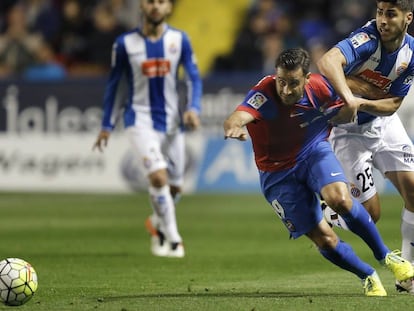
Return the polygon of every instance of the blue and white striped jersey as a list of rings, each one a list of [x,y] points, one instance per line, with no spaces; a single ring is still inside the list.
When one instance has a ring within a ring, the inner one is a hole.
[[[346,59],[347,64],[344,70],[346,75],[352,75],[357,76],[373,84],[394,96],[402,97],[406,96],[413,81],[414,75],[414,60],[413,56],[414,46],[414,38],[407,33],[399,49],[391,53],[387,53],[380,41],[380,35],[377,29],[375,20],[372,20],[362,27],[353,32],[349,37],[341,41],[336,45],[342,52]],[[364,112],[358,112],[358,123],[362,124],[372,120],[376,117]]]
[[[104,112],[102,124],[102,129],[110,131],[114,128],[122,110],[125,128],[136,125],[151,127],[160,132],[171,133],[183,128],[182,123],[182,116],[183,110],[191,109],[200,114],[201,107],[202,83],[188,36],[184,32],[166,25],[162,37],[154,42],[144,36],[139,28],[119,36],[114,43],[112,57],[112,66],[104,97]],[[187,82],[187,103],[185,108],[180,108],[179,97],[177,92],[178,72],[180,65],[184,66]]]

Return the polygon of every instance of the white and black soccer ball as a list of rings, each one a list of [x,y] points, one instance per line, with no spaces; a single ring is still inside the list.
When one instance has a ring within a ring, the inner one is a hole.
[[[37,275],[33,267],[29,263],[22,259],[16,258],[8,258],[0,261],[0,299],[5,305],[14,306],[18,306],[24,304],[32,298],[37,289],[38,285]]]

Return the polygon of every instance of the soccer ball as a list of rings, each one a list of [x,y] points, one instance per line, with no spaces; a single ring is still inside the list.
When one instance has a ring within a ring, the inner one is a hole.
[[[4,304],[11,306],[18,306],[23,304],[30,300],[36,291],[38,286],[37,275],[33,267],[27,261],[17,258],[8,258],[0,261],[0,300],[4,302]]]

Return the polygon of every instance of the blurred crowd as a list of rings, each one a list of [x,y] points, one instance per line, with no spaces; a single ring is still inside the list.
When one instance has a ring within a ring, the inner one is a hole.
[[[134,0],[0,0],[0,77],[21,77],[31,80],[58,79],[70,76],[84,76],[99,75],[107,72],[110,65],[111,46],[114,40],[121,33],[136,26],[139,19],[139,2]]]
[[[34,80],[49,79],[57,79],[69,76],[90,76],[106,74],[109,68],[112,43],[119,34],[137,26],[139,19],[139,1],[135,0],[0,0],[0,77],[21,77]],[[295,46],[301,46],[307,48],[315,60],[336,42],[345,37],[354,29],[375,16],[376,1],[344,0],[253,0],[233,45],[231,52],[226,55],[218,55],[211,67],[210,73],[243,72],[254,72],[260,74],[273,73],[275,56],[283,49]]]
[[[293,1],[287,0],[254,0],[234,44],[232,51],[227,55],[218,55],[212,68],[214,73],[233,71],[234,72],[259,72],[263,74],[273,73],[275,57],[283,49],[300,46],[307,48],[311,53],[311,57],[315,60],[336,42],[348,36],[351,31],[362,25],[375,16],[376,1],[344,0],[297,0]],[[313,62],[312,71],[316,70]]]

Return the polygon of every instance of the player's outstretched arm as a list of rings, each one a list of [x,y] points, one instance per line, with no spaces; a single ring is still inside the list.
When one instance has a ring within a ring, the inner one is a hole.
[[[107,146],[110,134],[110,131],[105,130],[101,130],[93,146],[92,150],[98,149],[101,152],[103,152],[104,147],[106,147]]]
[[[225,120],[223,125],[224,129],[224,139],[230,138],[237,139],[243,141],[247,140],[247,133],[245,127],[245,125],[253,121],[254,121],[254,116],[249,113],[245,111],[235,111]]]

